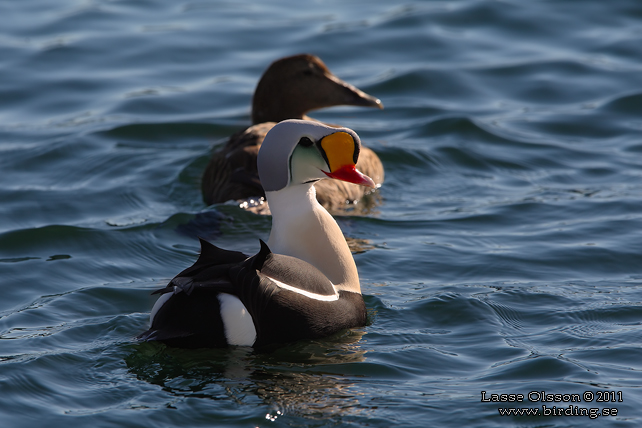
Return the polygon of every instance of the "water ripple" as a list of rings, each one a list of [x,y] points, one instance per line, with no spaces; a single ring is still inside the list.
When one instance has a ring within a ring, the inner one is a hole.
[[[0,308],[0,416],[7,427],[68,424],[71,415],[76,426],[200,426],[344,426],[475,426],[532,425],[543,421],[526,417],[500,418],[495,404],[480,402],[480,390],[497,393],[623,391],[617,419],[599,418],[604,425],[639,426],[642,297],[640,197],[642,193],[640,2],[635,0],[534,2],[467,0],[444,2],[309,2],[304,10],[287,0],[262,4],[203,0],[174,3],[33,0],[2,7],[3,31],[0,43],[0,269],[4,292]],[[133,341],[147,326],[154,290],[194,261],[199,249],[195,236],[206,236],[219,246],[254,253],[269,233],[270,218],[251,215],[228,203],[206,207],[201,199],[199,179],[212,151],[231,134],[249,125],[252,93],[262,71],[275,58],[302,52],[316,53],[340,77],[383,100],[385,110],[339,107],[310,113],[319,120],[353,127],[380,156],[387,171],[377,210],[361,216],[344,216],[338,222],[353,247],[368,310],[368,326],[322,340],[302,342],[263,352],[239,349],[184,351]],[[581,427],[587,419],[561,417],[545,422]]]

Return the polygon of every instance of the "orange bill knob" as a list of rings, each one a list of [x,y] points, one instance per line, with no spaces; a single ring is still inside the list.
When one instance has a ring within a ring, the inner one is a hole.
[[[369,177],[357,170],[355,165],[358,159],[360,148],[351,135],[345,132],[336,132],[325,137],[321,141],[321,147],[325,155],[330,171],[331,172],[323,172],[329,177],[335,179],[369,187],[376,188],[374,181]]]

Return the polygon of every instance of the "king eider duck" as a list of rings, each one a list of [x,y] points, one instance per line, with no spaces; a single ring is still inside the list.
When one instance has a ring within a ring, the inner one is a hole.
[[[237,345],[254,347],[328,336],[343,329],[362,326],[366,324],[366,308],[362,297],[356,264],[336,220],[317,202],[314,183],[329,178],[374,188],[375,182],[355,168],[361,148],[360,139],[354,131],[302,120],[286,120],[274,126],[266,136],[258,156],[258,170],[272,213],[272,228],[267,244],[261,242],[261,250],[250,258],[240,252],[223,250],[201,239],[201,253],[196,263],[179,274],[163,289],[156,292],[161,294],[151,312],[149,330],[140,336],[143,340],[165,342],[168,346],[191,348]]]
[[[204,201],[207,205],[229,201],[260,200],[265,194],[258,177],[256,158],[265,135],[276,123],[288,119],[300,119],[313,120],[305,115],[310,111],[333,106],[346,105],[383,108],[381,101],[336,77],[317,56],[305,54],[282,58],[272,63],[262,76],[255,90],[252,105],[252,126],[231,136],[223,148],[213,154],[202,178],[202,192]],[[328,180],[317,185],[317,197],[321,204],[332,212],[340,212],[372,190],[360,186],[337,181]],[[383,183],[384,171],[381,161],[372,150],[362,147],[357,169],[372,178],[378,186]],[[265,206],[254,209],[247,204],[240,205],[259,213],[269,213]]]

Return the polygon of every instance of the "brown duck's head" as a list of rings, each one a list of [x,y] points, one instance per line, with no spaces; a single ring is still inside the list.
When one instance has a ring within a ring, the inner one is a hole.
[[[301,54],[280,59],[271,64],[261,78],[254,93],[252,109],[252,120],[254,124],[266,122],[278,122],[288,119],[303,119],[307,112],[331,106],[345,105],[384,108],[380,100],[343,81],[334,75],[317,56],[306,54]]]

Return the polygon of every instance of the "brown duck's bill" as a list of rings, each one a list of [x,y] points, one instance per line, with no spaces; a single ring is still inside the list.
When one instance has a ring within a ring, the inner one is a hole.
[[[374,181],[368,176],[358,171],[354,165],[345,165],[338,168],[334,171],[330,173],[323,171],[329,178],[331,178],[372,188],[376,188]]]
[[[354,86],[332,75],[331,80],[345,88],[345,99],[344,101],[345,105],[361,106],[366,107],[375,107],[381,109],[385,108],[381,100],[366,93]]]
[[[379,99],[369,95],[361,91],[360,92],[359,96],[352,105],[356,106],[371,107],[375,107],[380,109],[384,108],[383,104]]]

